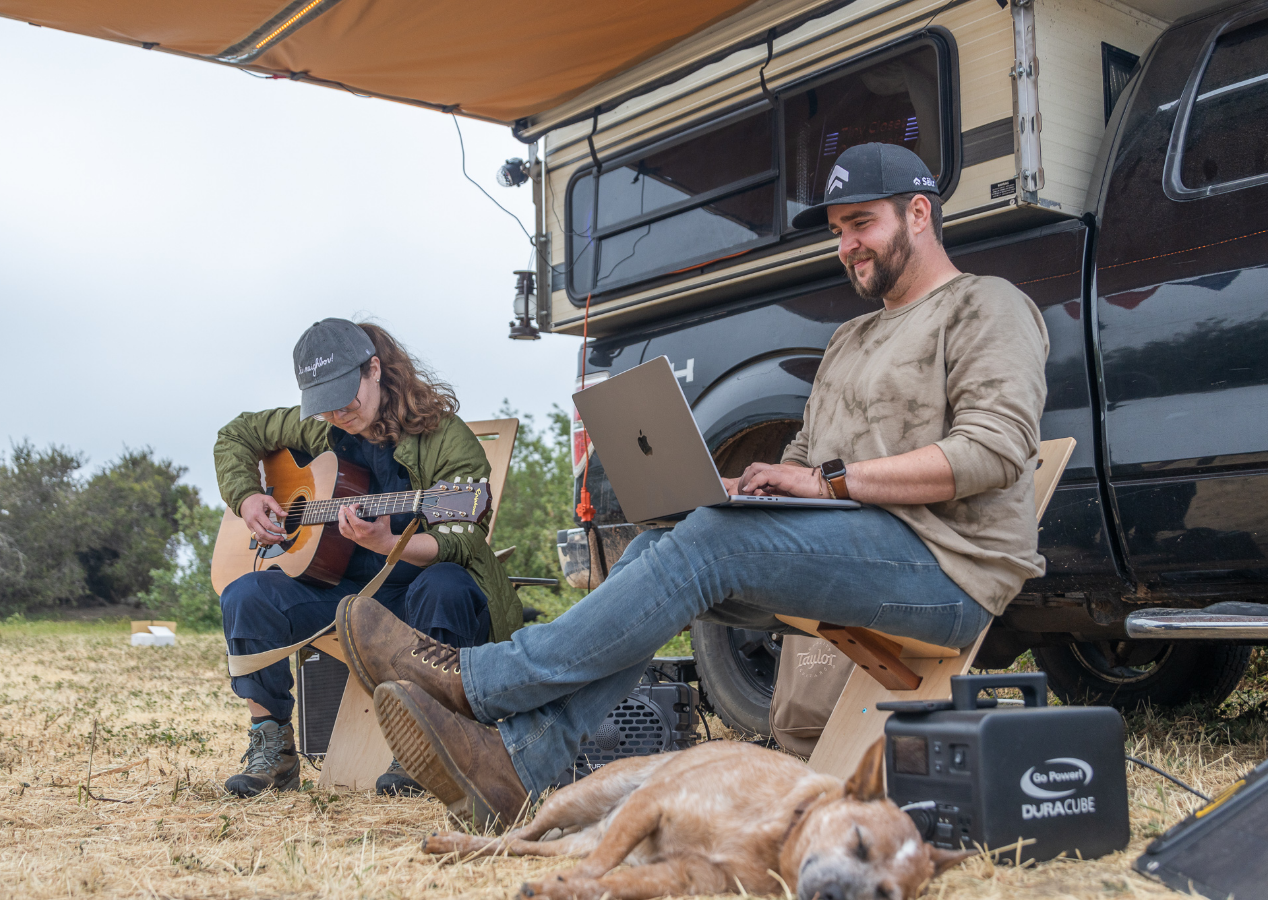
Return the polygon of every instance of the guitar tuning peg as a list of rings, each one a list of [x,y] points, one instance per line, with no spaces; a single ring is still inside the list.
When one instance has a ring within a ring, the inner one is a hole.
[[[466,530],[463,525],[453,525],[451,530],[458,533],[462,533]]]
[[[438,530],[442,533],[450,533],[450,526],[444,525],[439,525]]]
[[[467,477],[467,482],[470,483],[472,483],[473,479],[472,475]]]
[[[488,482],[488,478],[482,477],[479,481],[479,483],[486,483]]]

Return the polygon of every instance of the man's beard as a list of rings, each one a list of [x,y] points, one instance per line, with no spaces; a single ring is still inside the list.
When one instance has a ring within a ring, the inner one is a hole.
[[[893,290],[911,258],[912,248],[906,227],[900,227],[894,236],[879,254],[855,254],[850,257],[846,269],[847,274],[856,293],[865,300],[880,300]],[[872,276],[868,282],[864,282],[856,276],[853,265],[858,261],[872,258]]]

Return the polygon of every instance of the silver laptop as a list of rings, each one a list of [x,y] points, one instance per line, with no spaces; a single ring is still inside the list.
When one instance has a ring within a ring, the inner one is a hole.
[[[701,506],[830,508],[858,509],[856,501],[728,494],[667,357],[661,356],[573,395],[573,399],[628,521],[632,524],[674,520]]]

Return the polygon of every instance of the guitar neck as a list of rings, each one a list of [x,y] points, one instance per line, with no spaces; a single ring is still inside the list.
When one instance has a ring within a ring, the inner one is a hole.
[[[339,508],[359,503],[357,514],[359,518],[374,518],[381,515],[393,515],[413,512],[420,501],[421,490],[354,497],[346,497],[310,502],[305,506],[302,516],[302,525],[309,525],[337,522]]]

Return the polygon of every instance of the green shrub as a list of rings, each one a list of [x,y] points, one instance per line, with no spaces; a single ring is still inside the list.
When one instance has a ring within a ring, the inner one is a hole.
[[[216,536],[224,510],[200,504],[196,507],[183,507],[177,511],[178,532],[173,539],[174,551],[165,565],[150,572],[153,587],[137,596],[141,603],[157,612],[174,617],[184,627],[197,630],[217,630],[222,626],[219,599],[211,584],[210,569]]]

